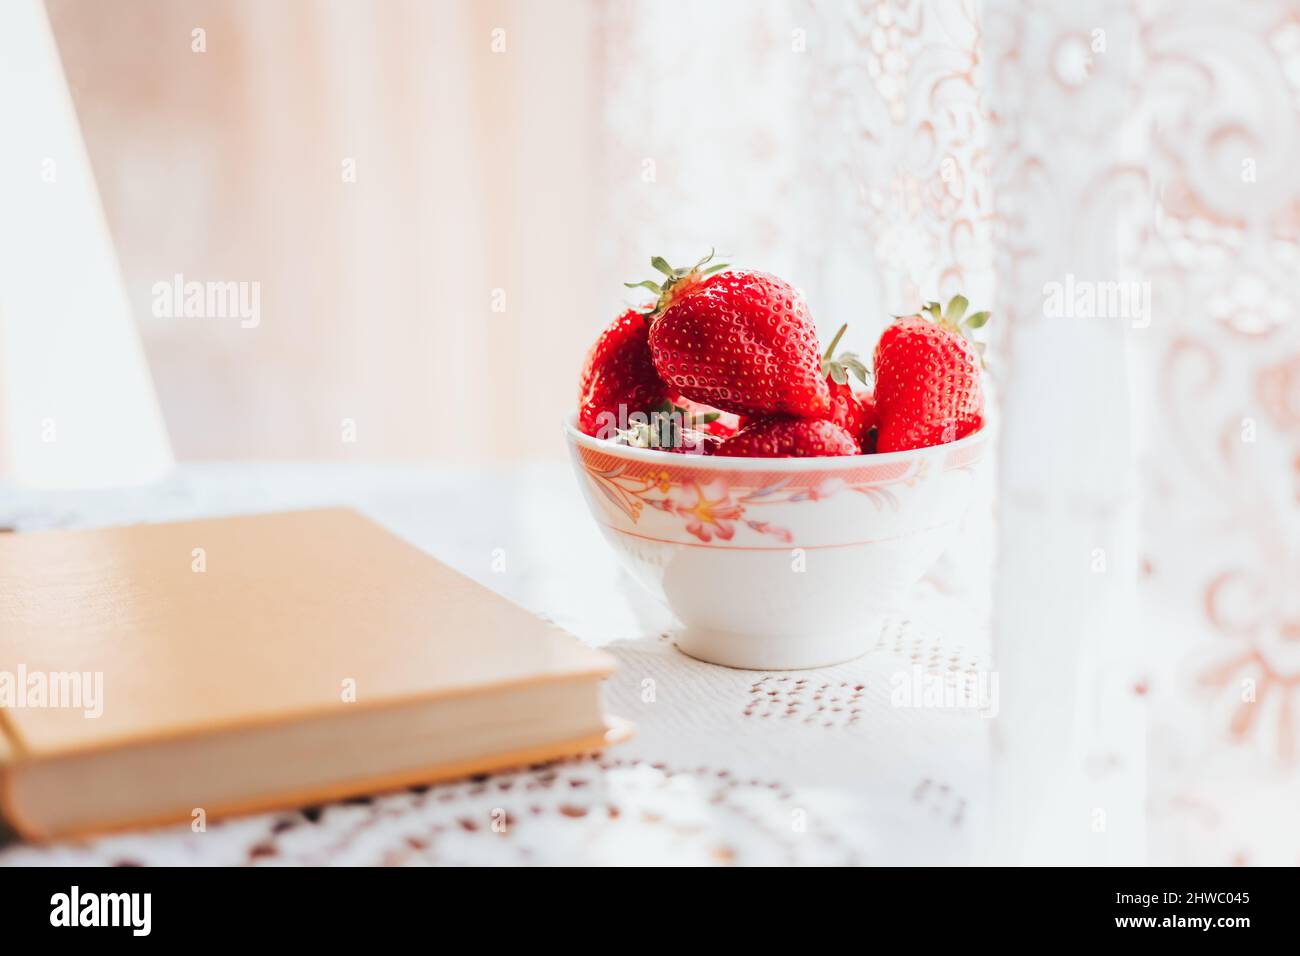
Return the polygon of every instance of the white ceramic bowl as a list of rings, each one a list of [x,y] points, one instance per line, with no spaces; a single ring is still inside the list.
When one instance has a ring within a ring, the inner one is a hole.
[[[564,428],[577,474],[592,513],[617,554],[642,585],[667,604],[683,626],[674,637],[679,648],[693,657],[727,666],[769,670],[813,667],[844,661],[864,653],[877,637],[879,618],[896,608],[903,591],[923,576],[949,544],[968,505],[981,461],[990,453],[989,426],[954,443],[903,452],[819,459],[757,459],[708,457],[621,446],[579,433],[571,415]]]

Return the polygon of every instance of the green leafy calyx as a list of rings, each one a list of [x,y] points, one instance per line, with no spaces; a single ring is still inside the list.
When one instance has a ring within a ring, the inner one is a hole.
[[[934,301],[926,302],[921,310],[920,317],[931,319],[942,327],[968,340],[983,362],[986,344],[975,339],[972,332],[983,327],[989,320],[991,314],[988,310],[967,314],[969,303],[965,296],[958,294],[948,301],[946,308]]]
[[[669,308],[676,297],[702,279],[727,268],[729,264],[721,263],[708,265],[715,255],[712,249],[710,253],[688,268],[674,268],[661,256],[652,257],[649,264],[665,277],[660,281],[649,279],[638,282],[624,283],[627,288],[644,288],[656,294],[656,304],[646,315],[652,318],[661,314]]]
[[[836,384],[845,385],[851,372],[863,385],[871,386],[871,372],[855,352],[845,351],[836,356],[835,350],[847,328],[847,324],[840,327],[824,354],[821,365],[821,375],[830,377]]]
[[[640,448],[670,449],[680,447],[684,441],[683,432],[717,420],[720,416],[719,412],[696,414],[668,400],[650,410],[647,422],[633,422],[628,429],[618,429],[619,443]]]

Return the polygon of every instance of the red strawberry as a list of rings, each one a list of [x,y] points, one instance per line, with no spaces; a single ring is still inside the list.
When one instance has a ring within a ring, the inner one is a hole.
[[[650,263],[667,278],[659,284],[649,280],[640,284],[659,295],[648,341],[655,366],[664,381],[686,398],[742,415],[786,414],[809,417],[820,417],[829,411],[829,393],[821,373],[815,327],[801,298],[786,282],[762,272],[722,271],[724,264],[703,269],[712,254],[688,269],[674,269],[658,256]]]
[[[826,376],[831,399],[831,410],[827,418],[849,432],[862,450],[866,450],[870,429],[876,425],[874,401],[869,393],[855,393],[849,383],[849,373],[853,374],[864,384],[869,384],[869,372],[855,352],[844,352],[834,358],[834,351],[848,326],[843,324],[832,340],[823,357],[821,370]]]
[[[860,443],[862,452],[869,454],[877,451],[878,420],[877,410],[874,395],[870,392],[856,392],[855,397],[863,413],[865,428],[862,439]]]
[[[724,441],[716,452],[717,456],[778,458],[799,457],[821,457],[855,455],[859,453],[858,444],[844,428],[828,420],[781,418],[770,418],[752,422],[744,427],[737,435]]]
[[[616,428],[626,426],[627,416],[634,412],[647,412],[666,400],[668,389],[655,371],[648,345],[649,322],[647,316],[630,308],[602,332],[587,354],[580,379],[578,428],[586,434],[601,437],[613,437]]]
[[[966,332],[984,325],[990,314],[983,311],[963,319],[968,301],[961,295],[954,297],[943,312],[938,303],[927,303],[922,315],[901,317],[884,330],[874,352],[875,398],[879,421],[877,451],[886,452],[925,447],[955,441],[977,430],[983,423],[983,401],[980,383],[982,346],[967,339]]]
[[[721,411],[710,406],[696,402],[684,397],[679,396],[674,399],[674,403],[700,431],[725,439],[737,433],[743,425],[743,419],[734,413]]]

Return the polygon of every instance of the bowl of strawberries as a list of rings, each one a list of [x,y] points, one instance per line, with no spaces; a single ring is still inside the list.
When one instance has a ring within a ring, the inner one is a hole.
[[[711,257],[677,269],[658,256],[650,262],[662,278],[632,285],[654,293],[652,302],[617,317],[590,348],[582,369],[578,411],[564,423],[569,450],[590,510],[621,561],[681,621],[674,643],[690,656],[726,666],[770,670],[823,666],[857,657],[875,643],[880,618],[891,612],[947,548],[968,506],[977,474],[990,449],[981,384],[981,346],[969,336],[989,319],[986,312],[969,313],[964,296],[895,319],[882,333],[868,364],[852,352],[835,353],[843,328],[823,350],[805,303],[789,284],[772,275],[711,264]]]

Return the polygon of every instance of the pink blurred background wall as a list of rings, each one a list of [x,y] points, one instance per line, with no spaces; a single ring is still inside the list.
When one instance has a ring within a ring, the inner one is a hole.
[[[147,0],[93,3],[55,0],[48,7],[177,458],[387,458],[474,461],[552,454],[560,414],[572,400],[576,362],[597,320],[585,269],[595,253],[591,181],[598,155],[591,118],[596,113],[591,9],[579,4]],[[151,288],[179,273],[187,280],[260,282],[261,322],[255,329],[227,319],[154,318]],[[355,442],[343,441],[345,419],[354,423]]]

